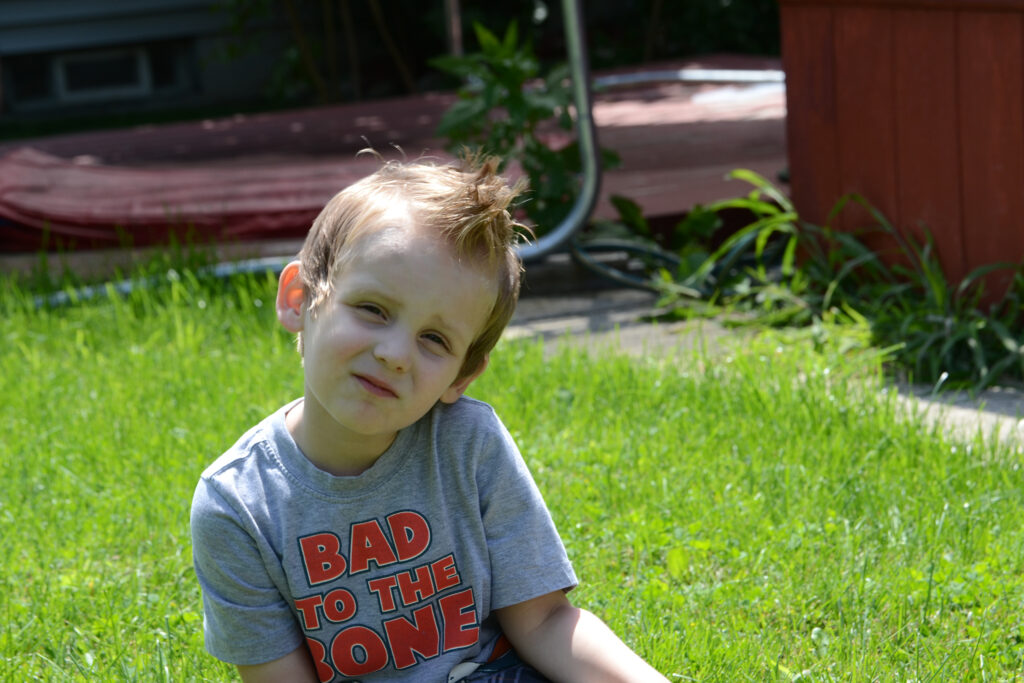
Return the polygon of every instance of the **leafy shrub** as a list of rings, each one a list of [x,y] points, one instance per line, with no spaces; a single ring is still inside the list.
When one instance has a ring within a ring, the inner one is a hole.
[[[717,202],[706,209],[711,212],[735,207],[751,211],[757,219],[731,236],[694,269],[684,260],[676,274],[663,271],[657,286],[665,294],[665,302],[684,313],[696,295],[719,305],[754,313],[756,320],[773,324],[812,324],[827,319],[867,320],[875,344],[890,349],[895,364],[914,381],[980,389],[999,381],[1024,381],[1024,347],[1019,331],[1024,323],[1024,263],[996,263],[975,269],[960,282],[949,282],[939,263],[931,236],[925,231],[923,243],[895,228],[884,216],[859,195],[844,196],[830,213],[829,224],[851,202],[868,210],[876,225],[857,234],[802,222],[789,199],[758,174],[740,170],[731,175],[749,182],[755,187],[746,197]],[[986,279],[998,270],[1009,273],[1011,282],[1005,295],[996,303],[984,304]],[[896,258],[886,259],[866,246],[861,237],[880,232],[896,245]]]
[[[537,227],[538,236],[556,226],[567,213],[579,190],[578,175],[581,169],[579,146],[576,141],[557,149],[548,146],[540,134],[543,129],[572,131],[574,124],[570,109],[573,102],[568,67],[561,64],[542,76],[539,63],[529,42],[519,43],[517,24],[512,22],[501,39],[479,24],[473,25],[481,51],[463,56],[442,56],[431,61],[435,67],[464,79],[456,102],[446,113],[438,126],[438,134],[447,138],[452,151],[465,147],[499,156],[503,169],[511,161],[519,162],[530,183],[530,200],[522,208]],[[604,167],[618,163],[615,154],[604,151]]]

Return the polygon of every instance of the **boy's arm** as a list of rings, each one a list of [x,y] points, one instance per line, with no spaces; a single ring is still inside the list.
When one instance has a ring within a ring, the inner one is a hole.
[[[312,659],[306,646],[302,645],[283,657],[260,665],[237,666],[238,670],[243,683],[278,683],[284,681],[299,683],[318,683],[319,680]]]
[[[587,611],[574,607],[560,590],[527,601],[496,610],[496,614],[503,631],[521,658],[555,681],[618,682],[639,683],[649,681],[668,681],[631,650],[598,617]]]

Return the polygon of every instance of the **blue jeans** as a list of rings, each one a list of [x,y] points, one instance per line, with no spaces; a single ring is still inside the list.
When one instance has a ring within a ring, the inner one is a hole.
[[[545,677],[520,659],[514,651],[510,650],[495,660],[482,665],[467,677],[463,679],[464,683],[550,683],[549,679]]]

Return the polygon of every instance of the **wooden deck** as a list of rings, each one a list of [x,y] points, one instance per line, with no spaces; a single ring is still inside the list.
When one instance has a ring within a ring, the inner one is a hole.
[[[695,205],[747,192],[747,186],[724,178],[734,168],[749,168],[773,180],[786,165],[785,94],[781,84],[753,85],[693,84],[676,82],[611,90],[595,96],[594,113],[600,145],[618,152],[622,167],[605,172],[594,217],[609,218],[615,214],[607,199],[616,193],[639,203],[649,218],[680,216]],[[442,154],[443,143],[432,134],[439,119],[454,97],[446,92],[419,96],[270,114],[242,115],[227,119],[61,136],[0,145],[0,155],[19,146],[30,146],[58,157],[86,159],[97,163],[155,168],[195,165],[254,165],[295,164],[315,158],[321,164],[325,155],[340,164],[355,164],[354,153],[368,142],[378,149],[399,145],[410,158],[423,153]],[[55,257],[75,270],[89,274],[127,265],[140,254],[106,250]],[[649,65],[644,68],[780,68],[779,60],[725,56],[696,61]],[[299,242],[290,240],[284,242],[224,245],[224,259],[295,253]],[[0,257],[0,271],[28,271],[39,263],[38,254],[14,254]]]

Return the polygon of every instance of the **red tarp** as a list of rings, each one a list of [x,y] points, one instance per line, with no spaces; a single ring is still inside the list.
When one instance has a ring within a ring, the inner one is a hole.
[[[130,168],[77,163],[23,147],[0,158],[0,252],[36,251],[43,248],[83,249],[164,244],[173,233],[181,243],[187,240],[200,243],[304,237],[315,216],[335,193],[377,169],[380,163],[372,157],[356,159],[312,159],[277,161],[271,164],[233,165],[195,164],[186,168]]]

